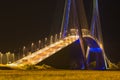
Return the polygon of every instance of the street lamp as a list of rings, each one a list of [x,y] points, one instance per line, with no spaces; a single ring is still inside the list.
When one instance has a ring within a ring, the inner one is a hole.
[[[39,42],[38,47],[40,50],[41,46],[41,40],[39,40],[38,44]]]
[[[15,57],[13,52],[11,55],[12,55],[12,62],[14,62],[15,61]]]
[[[55,34],[55,43],[57,40],[57,34]]]
[[[50,44],[54,43],[53,42],[53,36],[51,36],[50,39]]]
[[[62,33],[60,32],[59,37],[60,41],[62,37]]]
[[[7,61],[7,65],[9,62],[9,58],[10,52],[8,52],[6,53]]]
[[[0,51],[0,60],[1,58],[0,64],[2,64],[2,61],[3,55]]]
[[[47,44],[47,38],[45,38],[45,44],[44,44],[46,48]]]
[[[31,52],[34,52],[34,43],[32,43],[31,46]]]
[[[24,45],[23,50],[23,56],[24,54],[23,58],[25,56],[25,52],[26,48]]]

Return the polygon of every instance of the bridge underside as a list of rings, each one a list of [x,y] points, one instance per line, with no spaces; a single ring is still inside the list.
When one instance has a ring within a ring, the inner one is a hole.
[[[87,58],[86,62],[88,69],[95,69],[102,70],[107,69],[107,64],[105,59],[104,52],[100,46],[100,44],[94,39],[90,37],[84,37],[85,41],[86,42],[88,46],[86,56],[86,60]]]
[[[92,38],[88,36],[89,37],[85,36],[84,39],[87,45],[91,48],[99,48],[100,47],[96,40],[95,40]]]
[[[55,54],[54,54],[51,56],[47,58],[41,62],[36,65],[40,65],[45,64],[53,67],[59,69],[85,69],[85,63],[81,48],[79,44],[79,40],[76,40],[75,42],[59,51]]]
[[[87,59],[87,65],[88,69],[94,69],[103,70],[107,68],[107,65],[106,67],[105,62],[102,50],[99,48],[90,48],[87,54],[88,54]]]

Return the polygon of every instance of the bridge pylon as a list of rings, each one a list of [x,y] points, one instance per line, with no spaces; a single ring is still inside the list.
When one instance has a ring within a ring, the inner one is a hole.
[[[69,29],[73,28],[76,29],[76,33],[77,31],[76,35],[79,35],[79,40],[76,41],[78,42],[80,46],[80,50],[81,50],[79,54],[79,58],[81,58],[76,60],[80,60],[75,64],[80,65],[82,66],[79,66],[79,69],[86,69],[86,60],[85,53],[84,44],[82,36],[82,31],[81,31],[83,26],[87,28],[88,28],[86,17],[83,3],[83,0],[65,0],[65,5],[64,10],[62,23],[61,28],[62,36],[63,38],[67,36],[67,31],[68,33]],[[75,53],[73,52],[73,54],[77,54]]]
[[[68,28],[72,26],[72,28],[74,28],[78,30],[77,33],[78,36],[79,34],[79,40],[80,48],[82,51],[80,54],[84,56],[79,58],[83,58],[83,62],[79,62],[83,64],[81,65],[84,65],[84,70],[85,68],[92,69],[107,69],[109,67],[108,64],[108,60],[105,54],[104,48],[103,45],[102,33],[101,29],[99,13],[98,4],[98,0],[93,0],[93,13],[91,22],[91,26],[89,28],[88,25],[87,19],[84,7],[84,1],[82,0],[65,0],[65,4],[63,17],[61,31],[63,35],[63,38],[66,37],[68,30]],[[84,47],[87,43],[87,49],[84,48],[86,47]],[[86,49],[86,54],[85,52]]]
[[[93,12],[91,24],[90,30],[89,34],[85,35],[84,36],[85,39],[88,45],[87,50],[86,56],[87,60],[87,65],[89,69],[103,69],[101,70],[105,69],[108,69],[109,66],[108,65],[107,59],[108,60],[105,54],[104,48],[103,45],[102,33],[101,29],[100,20],[99,13],[98,4],[98,0],[93,0]]]

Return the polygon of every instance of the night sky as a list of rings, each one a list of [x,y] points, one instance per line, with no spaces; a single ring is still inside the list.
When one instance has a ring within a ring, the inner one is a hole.
[[[23,46],[27,46],[33,42],[37,42],[38,40],[46,37],[53,33],[57,33],[57,30],[60,29],[56,27],[59,26],[60,26],[62,17],[61,18],[63,11],[62,13],[62,9],[64,6],[64,0],[18,0],[20,1],[12,0],[0,0],[0,51],[4,53],[5,52],[9,51],[14,52],[18,52],[20,47],[21,49]],[[112,1],[114,0],[99,0],[100,16],[101,20],[101,24],[102,28],[103,38],[105,50],[107,56],[112,62],[116,62],[120,61],[120,51],[119,53],[120,47],[120,28],[119,30],[120,22],[120,8],[118,0]],[[85,0],[86,4],[90,4],[87,0]]]

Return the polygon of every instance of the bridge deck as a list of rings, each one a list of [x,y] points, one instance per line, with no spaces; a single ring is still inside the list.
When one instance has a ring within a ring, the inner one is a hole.
[[[67,37],[52,44],[48,46],[33,53],[32,54],[25,57],[13,63],[7,65],[9,66],[13,66],[11,67],[16,66],[20,66],[29,65],[33,65],[38,63],[50,56],[57,52],[58,51],[59,51],[63,48],[67,46],[76,41],[79,37],[77,36],[69,36]]]

